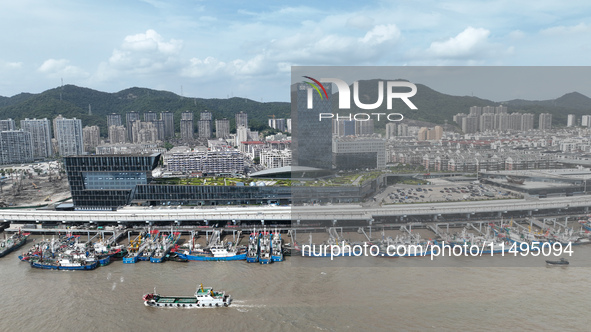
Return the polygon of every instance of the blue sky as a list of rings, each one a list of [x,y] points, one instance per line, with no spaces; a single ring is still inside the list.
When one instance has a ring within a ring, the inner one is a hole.
[[[246,1],[114,0],[92,1],[57,0],[48,1],[21,0],[1,2],[0,7],[0,96],[10,96],[23,92],[36,93],[59,86],[61,82],[112,92],[135,86],[172,91],[189,97],[218,98],[237,96],[266,101],[289,101],[290,66],[344,65],[359,66],[494,65],[515,66],[586,66],[591,64],[591,6],[582,2],[534,1],[331,1]]]

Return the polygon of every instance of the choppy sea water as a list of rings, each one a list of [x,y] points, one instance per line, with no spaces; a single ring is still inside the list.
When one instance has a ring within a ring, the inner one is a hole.
[[[569,267],[545,267],[544,258],[504,259],[504,267],[493,267],[495,260],[486,261],[484,257],[448,259],[442,267],[434,267],[429,258],[342,258],[336,259],[291,257],[284,262],[264,265],[241,262],[178,262],[123,264],[120,260],[92,271],[49,271],[33,269],[27,264],[19,261],[16,252],[0,259],[0,331],[90,331],[175,330],[194,331],[203,329],[233,331],[246,330],[319,331],[464,330],[532,329],[588,330],[589,295],[591,291],[591,246],[579,248]],[[235,300],[230,307],[215,309],[161,309],[144,307],[142,295],[156,289],[161,295],[192,295],[199,283],[230,293]]]

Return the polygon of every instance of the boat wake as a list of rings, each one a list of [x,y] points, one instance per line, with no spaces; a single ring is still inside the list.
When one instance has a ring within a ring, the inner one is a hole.
[[[237,311],[242,312],[248,312],[251,310],[249,309],[258,308],[263,308],[267,306],[263,304],[243,304],[237,303],[238,301],[233,301],[231,306],[232,308],[236,308]],[[244,301],[239,301],[241,302],[246,302]]]

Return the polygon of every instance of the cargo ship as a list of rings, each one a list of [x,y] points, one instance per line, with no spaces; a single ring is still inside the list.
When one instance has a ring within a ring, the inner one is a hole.
[[[193,308],[207,308],[226,307],[230,305],[232,300],[230,295],[226,295],[224,291],[219,292],[217,291],[213,291],[213,288],[209,287],[204,288],[203,285],[200,285],[193,296],[162,296],[154,291],[154,293],[145,294],[143,297],[144,304],[149,307],[168,308],[184,308],[188,309]]]
[[[0,242],[0,257],[2,257],[17,249],[25,244],[30,233],[23,233],[19,230],[18,232],[7,238],[5,233],[5,239]]]

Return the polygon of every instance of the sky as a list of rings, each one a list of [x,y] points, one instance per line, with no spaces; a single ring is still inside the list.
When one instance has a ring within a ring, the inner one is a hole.
[[[0,2],[0,96],[12,96],[22,92],[38,93],[59,86],[62,82],[107,92],[115,92],[131,87],[142,87],[170,91],[188,97],[211,98],[244,97],[259,101],[289,101],[291,66],[591,66],[591,3],[547,1],[475,1],[469,0],[433,1],[387,0],[367,1],[274,1],[116,0],[86,1],[62,0],[20,0]],[[432,82],[426,80],[421,82],[443,92],[466,95],[442,81]],[[530,99],[550,99],[571,91],[557,88],[554,96],[532,92],[522,97]],[[496,100],[509,100],[511,96],[477,91],[480,97]]]

